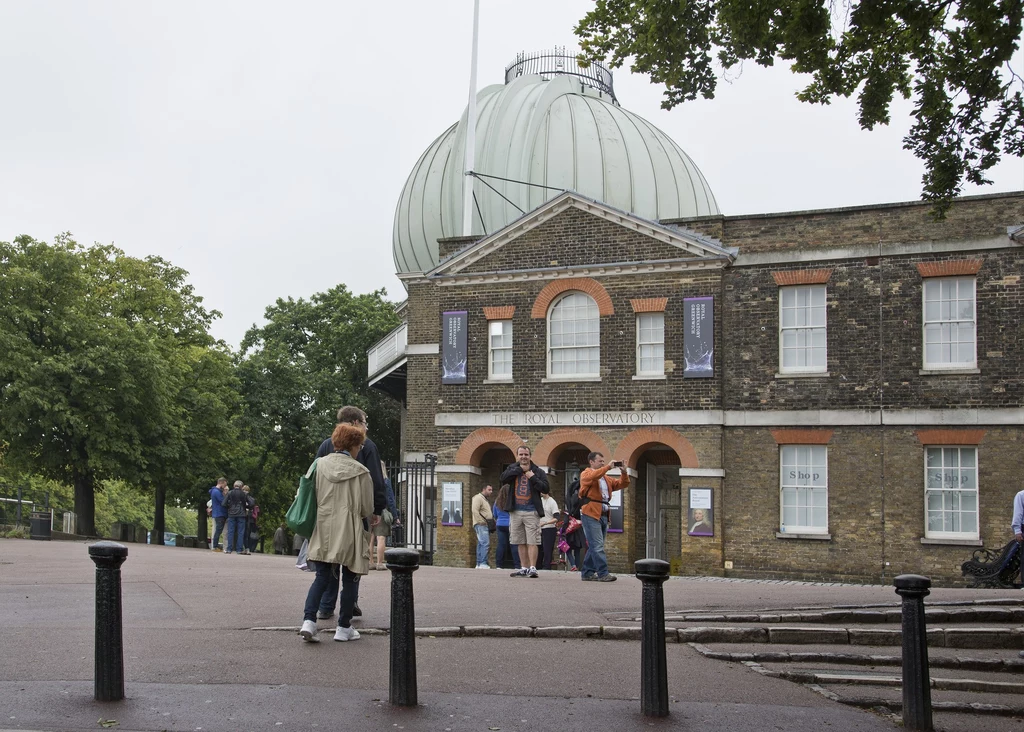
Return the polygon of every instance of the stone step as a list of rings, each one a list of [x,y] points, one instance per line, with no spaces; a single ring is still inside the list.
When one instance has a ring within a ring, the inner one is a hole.
[[[833,645],[897,646],[902,644],[901,631],[885,629],[862,629],[838,627],[732,627],[699,626],[676,629],[679,642],[710,643],[826,644]],[[1024,648],[1024,627],[991,627],[987,628],[927,628],[928,646],[956,648],[976,648],[1019,649]]]
[[[791,651],[784,648],[777,650],[767,651],[712,648],[700,643],[688,643],[691,647],[706,657],[731,662],[751,661],[761,663],[814,664],[845,666],[886,666],[899,667],[903,664],[899,653],[872,653],[868,648],[861,653],[825,650],[803,651]],[[967,656],[955,653],[951,655],[945,648],[939,653],[937,649],[929,654],[929,668],[1016,675],[1024,674],[1024,660],[1015,655],[1011,658]]]
[[[877,609],[830,609],[775,611],[767,611],[746,613],[672,612],[666,612],[666,623],[745,623],[766,624],[789,623],[816,623],[836,625],[847,624],[881,624],[900,625],[903,611],[897,606]],[[1012,607],[990,606],[925,607],[926,622],[949,624],[974,623],[998,623],[1017,624],[1024,623],[1024,604]],[[611,614],[608,619],[619,622],[639,622],[640,618],[634,614]]]
[[[806,669],[775,669],[762,666],[765,675],[805,684],[875,686],[885,686],[902,688],[902,677],[899,673],[895,674],[875,673],[870,672],[848,673]],[[989,679],[940,677],[932,675],[930,679],[930,688],[938,690],[1020,695],[1024,693],[1024,683]],[[750,661],[744,665],[753,665],[757,663]]]
[[[955,691],[943,692],[937,691],[932,693],[932,706],[933,716],[939,719],[948,719],[948,715],[966,715],[972,720],[979,716],[985,716],[987,721],[974,723],[965,729],[984,729],[988,732],[996,732],[1001,729],[1019,730],[1020,718],[1024,718],[1024,707],[1021,703],[999,695],[971,693]],[[902,690],[895,688],[873,690],[870,695],[861,693],[860,687],[848,687],[840,685],[807,684],[809,688],[838,703],[876,711],[883,709],[897,716],[902,713]],[[999,717],[1008,718],[1001,724],[995,721]],[[941,724],[941,728],[952,728],[954,724]]]

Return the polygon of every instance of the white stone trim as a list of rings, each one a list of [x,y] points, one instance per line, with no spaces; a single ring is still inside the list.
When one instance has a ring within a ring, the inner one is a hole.
[[[482,470],[481,468],[468,465],[437,465],[435,468],[435,474],[448,474],[467,473],[477,475],[482,475]]]
[[[725,478],[725,470],[716,468],[694,468],[680,467],[678,473],[679,477],[698,477]]]
[[[919,542],[923,545],[942,545],[957,546],[980,547],[984,546],[983,541],[979,539],[937,539],[921,537]]]
[[[431,344],[407,344],[406,349],[406,355],[437,355],[440,351],[438,342]]]
[[[796,251],[777,251],[737,255],[732,267],[760,266],[808,262],[821,266],[823,262],[830,260],[864,259],[870,257],[895,257],[899,256],[941,254],[991,250],[996,249],[1016,249],[1020,247],[1008,236],[999,236],[984,239],[935,242],[893,243],[878,245],[859,245],[829,249],[807,249]]]
[[[665,410],[554,412],[541,411],[521,412],[459,412],[435,414],[434,424],[438,427],[582,427],[593,429],[604,427],[621,427],[632,428],[662,426],[786,427],[901,426],[962,426],[999,425],[1024,426],[1024,408],[971,408],[963,409],[844,410],[785,410],[757,411],[735,410]]]
[[[982,373],[979,368],[962,368],[940,369],[932,368],[930,369],[920,369],[918,373],[923,376],[945,376],[968,375],[974,375]]]
[[[844,410],[740,411],[726,411],[724,423],[727,427],[786,426],[811,427],[816,426],[867,426],[878,425],[882,422],[879,410]]]
[[[408,463],[409,462],[425,462],[427,454],[432,454],[434,453],[416,452],[406,452],[404,456],[404,461]]]
[[[471,273],[455,275],[440,275],[430,280],[441,286],[454,286],[552,280],[571,277],[601,277],[709,269],[722,269],[729,263],[724,259],[694,259],[692,260],[674,260],[616,263],[588,266],[581,266],[480,273]]]
[[[554,427],[571,426],[593,428],[605,426],[628,426],[637,427],[648,426],[722,424],[722,414],[720,410],[665,411],[641,410],[636,412],[628,411],[530,412],[439,413],[435,415],[435,426],[441,427],[534,426],[547,426]]]
[[[991,409],[980,408],[976,409],[959,409],[927,410],[923,409],[887,410],[884,414],[883,424],[889,425],[1024,425],[1024,408],[1001,408]]]

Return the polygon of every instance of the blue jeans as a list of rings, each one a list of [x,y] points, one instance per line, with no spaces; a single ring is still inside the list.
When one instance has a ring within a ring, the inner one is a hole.
[[[497,541],[496,548],[496,567],[500,569],[503,568],[508,568],[513,556],[515,557],[515,561],[518,562],[518,553],[512,551],[509,540],[509,526],[498,526],[496,534]]]
[[[588,544],[588,549],[581,568],[581,577],[594,576],[600,577],[609,574],[607,559],[604,547],[608,526],[608,519],[606,514],[598,521],[583,513],[582,518],[582,528]]]
[[[329,577],[326,585],[322,592],[318,608],[320,613],[324,615],[331,615],[334,611],[335,604],[339,599],[339,588],[341,585],[341,577],[337,574],[331,573]],[[358,581],[359,575],[352,574],[356,579],[350,588],[353,600],[352,603],[353,607],[358,604],[358,596],[359,586]],[[323,563],[314,562],[318,567]]]
[[[225,525],[226,517],[214,517],[214,532],[211,544],[211,549],[216,549],[219,545],[220,537]]]
[[[487,565],[490,541],[490,534],[486,525],[475,525],[474,529],[476,533],[477,540],[476,553],[476,565]]]
[[[243,538],[246,520],[244,516],[239,517],[228,517],[227,522],[227,553],[232,551],[241,552],[244,548]]]
[[[322,601],[332,585],[330,610],[333,611],[333,600],[340,582],[341,586],[339,627],[350,627],[353,611],[356,604],[358,592],[359,575],[340,565],[321,562],[309,562],[316,566],[316,575],[307,594],[304,610],[304,620],[316,621],[318,606],[322,609]]]

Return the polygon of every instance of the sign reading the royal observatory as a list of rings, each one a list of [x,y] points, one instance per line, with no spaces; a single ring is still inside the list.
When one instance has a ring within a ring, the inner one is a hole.
[[[684,298],[684,352],[685,366],[683,375],[687,378],[702,378],[714,376],[713,349],[713,297],[700,297],[698,298]]]
[[[467,311],[447,311],[442,313],[442,384],[467,384]]]

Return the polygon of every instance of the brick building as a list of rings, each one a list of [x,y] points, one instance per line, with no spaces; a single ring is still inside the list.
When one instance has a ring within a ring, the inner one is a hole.
[[[507,113],[522,81],[549,101],[529,107],[544,123],[524,125],[545,136],[538,166],[538,138],[507,142],[495,113],[486,121],[481,170],[525,185],[502,189],[516,210],[478,208],[473,237],[453,237],[449,222],[461,216],[454,193],[415,241],[409,221],[431,218],[430,207],[414,200],[446,189],[432,179],[460,169],[457,124],[434,143],[411,174],[396,215],[396,263],[408,291],[403,326],[370,351],[370,382],[404,401],[402,446],[409,461],[437,456],[432,486],[406,487],[418,536],[439,564],[472,567],[474,539],[467,513],[473,495],[496,478],[523,442],[546,469],[558,504],[591,449],[624,461],[633,483],[614,510],[607,548],[613,571],[631,571],[633,560],[654,556],[671,562],[676,573],[885,581],[904,571],[926,574],[943,583],[957,582],[960,563],[979,547],[994,548],[1008,542],[1011,501],[1024,473],[1023,192],[959,199],[943,221],[933,220],[928,203],[908,203],[754,216],[722,216],[704,182],[683,152],[666,163],[630,160],[626,174],[609,162],[616,138],[600,124],[622,113],[609,88],[597,90],[553,72],[522,76],[482,92],[480,105]],[[559,104],[592,107],[599,152],[586,149],[586,135],[574,132],[574,180],[558,179],[559,162],[549,148],[559,123],[579,125],[580,113],[559,116]],[[649,165],[659,192],[671,178],[674,201],[645,197],[639,165]],[[495,169],[488,145],[513,150],[517,143],[526,157]],[[603,155],[601,181],[579,175],[581,158]],[[534,201],[536,181],[555,179],[581,192],[546,190]],[[455,526],[456,510],[464,507],[467,519]]]

